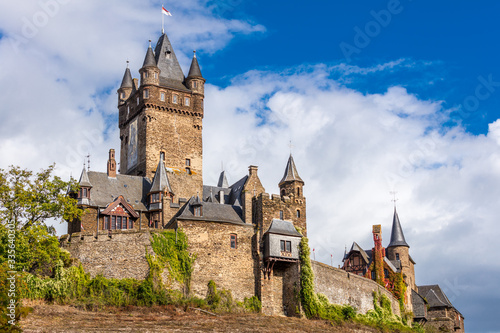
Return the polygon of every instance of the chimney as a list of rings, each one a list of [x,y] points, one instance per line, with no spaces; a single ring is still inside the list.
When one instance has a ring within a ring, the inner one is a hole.
[[[116,166],[115,155],[115,151],[114,149],[110,149],[109,152],[109,157],[107,165],[107,173],[108,177],[112,178],[116,178]]]
[[[219,193],[219,200],[220,204],[224,204],[225,202],[225,192],[222,190],[220,190]]]
[[[253,175],[257,176],[257,174],[258,166],[254,166],[252,165],[250,166],[249,167],[249,176],[253,176]]]

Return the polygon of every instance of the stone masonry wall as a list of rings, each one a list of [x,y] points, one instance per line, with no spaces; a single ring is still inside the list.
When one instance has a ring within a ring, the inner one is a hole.
[[[331,303],[338,304],[347,304],[353,306],[361,313],[365,313],[369,310],[373,309],[373,291],[377,291],[385,295],[391,300],[393,313],[400,315],[399,303],[389,291],[373,281],[315,261],[311,261],[314,275],[315,292],[324,294],[329,299]]]
[[[125,230],[121,231],[115,230],[110,238],[107,232],[99,232],[97,237],[75,233],[71,235],[62,235],[60,241],[61,247],[69,251],[73,257],[78,258],[86,271],[93,277],[101,273],[104,277],[121,279],[126,278],[145,279],[149,271],[149,266],[146,259],[146,251],[153,255],[150,243],[150,233],[147,231]]]
[[[205,298],[207,291],[207,285],[210,280],[214,281],[218,288],[230,289],[235,299],[241,301],[246,297],[251,297],[255,295],[255,281],[254,268],[255,262],[252,253],[252,240],[254,233],[253,225],[240,225],[228,223],[218,223],[199,221],[177,221],[178,227],[182,228],[189,241],[189,251],[197,256],[194,265],[191,284],[192,293],[196,296]],[[237,234],[237,249],[230,248],[230,234]]]

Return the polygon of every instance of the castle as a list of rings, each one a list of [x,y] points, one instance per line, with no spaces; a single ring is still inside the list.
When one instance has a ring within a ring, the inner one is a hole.
[[[300,284],[299,244],[302,237],[307,236],[306,205],[303,189],[305,183],[300,177],[292,155],[284,165],[284,175],[279,182],[280,194],[267,195],[259,179],[257,166],[249,166],[248,173],[230,186],[223,170],[216,185],[203,185],[202,136],[204,109],[204,80],[195,52],[187,77],[183,73],[167,35],[163,33],[156,44],[154,51],[150,43],[142,66],[139,70],[140,80],[133,78],[127,65],[118,94],[119,123],[121,144],[118,171],[115,150],[110,149],[106,172],[95,172],[83,168],[79,181],[80,191],[75,196],[84,212],[82,219],[68,222],[68,235],[61,236],[61,244],[80,260],[88,272],[117,278],[144,278],[148,271],[144,248],[151,252],[150,234],[164,229],[183,230],[189,241],[189,251],[197,255],[191,282],[191,292],[204,298],[208,281],[213,280],[218,285],[231,291],[237,300],[256,295],[261,300],[264,314],[298,315],[300,311],[297,289]],[[372,291],[378,291],[390,297],[394,311],[399,314],[398,302],[388,289],[375,282],[377,275],[371,276],[370,265],[377,261],[355,243],[350,252],[345,254],[343,270],[313,262],[316,290],[325,294],[333,303],[354,305],[363,313],[373,308]],[[377,231],[376,251],[383,253],[384,268],[403,274],[408,287],[405,308],[415,311],[415,320],[424,321],[430,319],[430,309],[421,315],[416,309],[432,305],[428,295],[432,294],[445,303],[444,313],[453,307],[439,288],[416,288],[413,265],[398,219],[387,252],[381,246],[381,233]],[[458,313],[463,332],[463,317]],[[453,330],[458,327],[454,319]]]

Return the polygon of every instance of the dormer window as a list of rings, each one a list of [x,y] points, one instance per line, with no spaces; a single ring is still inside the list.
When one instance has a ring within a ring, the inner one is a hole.
[[[151,194],[151,203],[155,203],[160,202],[160,197],[161,199],[160,193],[155,193]]]
[[[281,251],[284,252],[291,253],[291,241],[289,241],[281,240],[280,243]]]
[[[184,102],[185,106],[190,106],[190,98],[189,97],[185,97]]]
[[[85,188],[81,188],[79,193],[79,197],[82,198],[90,198],[90,189],[83,187]]]
[[[178,104],[178,95],[174,94],[173,93],[172,99],[172,103],[177,104]]]
[[[194,208],[194,216],[197,217],[201,217],[202,215],[202,206],[197,206],[195,207]]]
[[[145,89],[144,92],[144,99],[150,98],[149,97],[149,89]]]

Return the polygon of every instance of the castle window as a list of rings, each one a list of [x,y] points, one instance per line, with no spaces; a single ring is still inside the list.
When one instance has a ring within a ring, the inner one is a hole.
[[[134,220],[130,219],[128,221],[128,229],[133,229],[133,221]]]
[[[396,253],[396,260],[400,260],[400,258],[399,253]]]
[[[301,192],[300,187],[297,187],[297,196],[300,196],[301,194]]]
[[[283,210],[280,210],[279,214],[281,215],[279,215],[280,217],[279,216],[280,220],[283,220],[284,218]]]
[[[160,95],[160,99],[161,101],[165,101],[165,92],[161,92]]]
[[[159,224],[157,220],[155,220],[154,223],[154,228],[158,229]]]
[[[145,79],[148,78],[148,72],[144,72],[143,74],[143,78]]]
[[[125,92],[121,92],[120,97],[121,95],[121,99],[124,99],[125,97]]]
[[[144,92],[144,97],[145,99],[149,98],[149,89],[145,89]]]
[[[189,97],[185,97],[184,102],[185,106],[190,106],[190,98]]]
[[[197,81],[193,81],[192,83],[192,87],[195,88],[197,88]]]
[[[178,95],[174,94],[173,93],[172,99],[172,103],[177,104],[178,104]]]
[[[157,79],[158,79],[158,73],[155,72],[154,74],[154,78]]]
[[[186,167],[185,169],[186,169],[187,174],[191,175],[192,174],[191,169],[190,167]]]
[[[118,216],[117,219],[117,224],[116,228],[118,229],[122,229],[122,220],[121,216]]]
[[[140,101],[140,99],[138,95],[137,97],[137,105],[139,105]]]
[[[116,216],[112,216],[111,219],[111,229],[114,230],[116,229]]]
[[[281,196],[285,196],[286,194],[284,189],[282,189],[281,192]]]
[[[296,217],[299,218],[300,218],[300,210],[297,210],[296,213]]]
[[[110,228],[110,223],[109,216],[104,216],[104,230],[109,230]]]
[[[291,253],[291,241],[289,241],[281,240],[280,243],[281,250],[282,252],[286,252]]]
[[[386,269],[384,269],[384,275],[385,279],[388,279],[389,277],[389,271]]]
[[[127,106],[127,116],[130,115],[130,106]]]
[[[202,215],[202,206],[197,206],[195,207],[194,208],[194,216],[199,217],[203,216]]]
[[[191,160],[190,159],[186,159],[186,163],[185,161],[186,166],[191,166]]]
[[[160,202],[160,193],[155,193],[151,194],[151,203],[155,203]]]
[[[237,235],[235,234],[231,234],[230,237],[230,246],[232,249],[236,249],[237,247]]]
[[[376,280],[376,273],[377,272],[373,271],[371,273],[371,278],[372,280]]]

